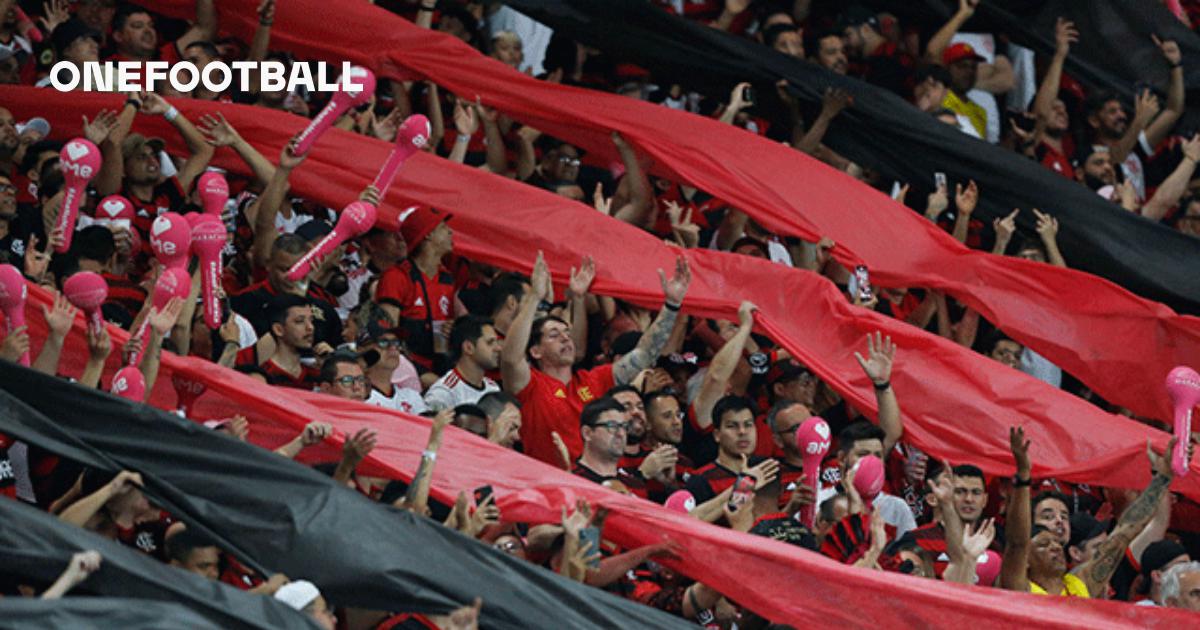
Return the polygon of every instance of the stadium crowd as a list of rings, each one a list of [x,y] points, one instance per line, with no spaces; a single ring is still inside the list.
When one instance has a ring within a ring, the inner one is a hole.
[[[596,263],[585,257],[558,288],[538,252],[528,277],[474,261],[454,252],[454,208],[410,208],[397,231],[377,226],[326,255],[298,282],[286,273],[337,222],[334,210],[290,194],[290,176],[306,162],[293,142],[278,155],[261,155],[221,114],[191,121],[172,104],[188,99],[247,104],[311,117],[325,105],[321,93],[177,91],[126,94],[123,108],[87,116],[76,130],[52,130],[45,119],[16,120],[0,100],[0,259],[60,297],[41,313],[50,334],[38,343],[21,327],[5,335],[0,355],[11,362],[35,347],[33,368],[100,388],[110,354],[139,355],[148,393],[153,387],[161,351],[200,357],[277,387],[309,390],[434,419],[420,466],[409,483],[357,474],[377,439],[369,429],[345,437],[342,459],[317,467],[369,498],[426,515],[488,545],[581,582],[712,627],[767,627],[770,623],[703,582],[671,571],[653,560],[676,553],[669,543],[626,550],[603,538],[604,511],[584,503],[564,507],[560,523],[507,522],[489,489],[464,488],[452,506],[430,499],[430,481],[445,430],[462,430],[620,492],[667,505],[710,523],[791,543],[854,566],[990,588],[1200,610],[1200,549],[1184,498],[1172,495],[1170,456],[1146,448],[1153,481],[1139,492],[1034,478],[1024,431],[1011,430],[1012,478],[986,475],[970,461],[938,462],[907,442],[901,416],[906,394],[890,386],[897,345],[879,333],[862,340],[856,356],[878,402],[878,418],[868,418],[769,338],[754,332],[755,305],[744,302],[734,322],[690,316],[681,309],[694,273],[684,257],[660,275],[663,303],[655,312],[591,291]],[[977,138],[1009,148],[1132,212],[1200,237],[1200,136],[1178,136],[1176,126],[1186,107],[1182,52],[1171,40],[1156,41],[1171,83],[1142,91],[1132,105],[1111,94],[1092,94],[1064,72],[1064,62],[1081,35],[1070,21],[1057,22],[1054,55],[1043,59],[990,33],[960,33],[980,0],[959,0],[956,14],[929,34],[859,5],[791,0],[653,0],[661,9],[888,89],[930,116]],[[841,286],[848,301],[938,334],[1014,369],[1118,411],[1043,357],[1003,334],[977,312],[934,290],[873,288],[866,274],[831,261],[832,240],[810,242],[771,233],[742,212],[702,190],[651,175],[637,147],[613,133],[620,169],[602,168],[567,138],[553,138],[474,98],[442,91],[434,82],[380,81],[375,99],[335,123],[341,129],[392,142],[406,117],[421,112],[431,121],[430,153],[574,199],[682,248],[711,248],[808,269]],[[721,104],[564,38],[499,2],[382,0],[375,3],[420,25],[458,37],[492,58],[544,80],[612,92],[707,116],[777,140],[892,193],[970,247],[1064,267],[1056,219],[1035,209],[1037,231],[1020,233],[1013,214],[987,225],[971,216],[985,188],[938,180],[926,199],[907,199],[908,182],[884,182],[822,143],[825,132],[854,101],[832,89],[815,112],[779,92],[792,107],[786,119],[762,119],[749,83],[734,86]],[[474,628],[483,600],[443,617],[341,608],[302,576],[259,575],[146,499],[138,471],[102,476],[0,434],[0,496],[36,504],[65,521],[123,542],[171,565],[281,600],[330,628]],[[52,63],[116,60],[308,62],[272,45],[276,0],[262,0],[255,37],[247,43],[223,33],[215,0],[197,0],[194,19],[185,23],[118,0],[51,0],[23,15],[15,0],[0,0],[0,83],[45,86]],[[163,270],[151,249],[153,225],[161,213],[203,213],[197,183],[217,151],[235,151],[252,177],[226,176],[232,193],[221,217],[227,233],[221,326],[205,326],[197,267],[189,296],[155,309],[151,296]],[[144,335],[117,350],[103,329],[88,332],[88,366],[80,375],[60,371],[64,342],[79,312],[61,293],[65,280],[80,271],[101,274],[108,286],[105,320]],[[53,253],[65,236],[54,228],[63,199],[62,140],[84,136],[104,154],[67,253]],[[0,579],[5,596],[61,597],[104,562],[95,552],[77,555],[53,586]],[[833,442],[811,488],[796,430],[817,415],[826,422]],[[274,452],[291,459],[332,436],[332,426],[318,418]],[[133,132],[138,120],[168,120],[188,152],[168,155],[165,140]],[[854,479],[869,458],[883,465],[883,489],[867,497]],[[253,422],[235,417],[196,419],[245,441]],[[99,203],[114,194],[129,201],[132,217],[107,218]],[[379,191],[368,187],[360,199],[377,204]],[[71,95],[47,92],[45,108]]]

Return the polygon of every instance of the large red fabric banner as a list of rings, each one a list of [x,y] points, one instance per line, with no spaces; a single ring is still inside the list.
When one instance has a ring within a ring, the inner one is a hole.
[[[1179,315],[1162,304],[1143,299],[1098,276],[971,251],[915,213],[877,191],[794,150],[719,122],[628,98],[539,81],[485,57],[453,37],[424,30],[370,3],[330,3],[317,0],[293,0],[279,5],[271,45],[317,59],[360,63],[384,77],[426,77],[462,96],[482,96],[483,102],[543,131],[572,141],[596,154],[615,158],[609,134],[617,130],[655,160],[654,171],[696,186],[733,204],[773,231],[811,240],[830,237],[838,244],[833,256],[845,265],[867,264],[875,281],[885,286],[934,288],[954,296],[1109,400],[1142,415],[1168,420],[1172,409],[1162,386],[1168,371],[1179,364],[1195,363],[1200,355],[1200,318]],[[256,0],[222,2],[221,27],[249,41],[256,25]],[[191,0],[163,0],[154,9],[176,17],[190,17],[195,11]]]

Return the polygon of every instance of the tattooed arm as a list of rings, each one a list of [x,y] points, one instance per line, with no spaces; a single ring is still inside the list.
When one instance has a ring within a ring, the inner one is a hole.
[[[675,273],[669,281],[662,270],[658,271],[666,299],[663,307],[650,327],[642,336],[636,348],[627,354],[613,366],[614,381],[617,385],[630,383],[638,373],[654,364],[669,339],[691,279],[691,272],[685,257],[679,256],[676,260]]]
[[[1125,550],[1154,515],[1173,478],[1170,460],[1176,441],[1172,439],[1163,455],[1158,454],[1147,444],[1147,454],[1152,465],[1153,476],[1148,486],[1129,506],[1121,516],[1113,532],[1102,545],[1096,557],[1080,565],[1074,573],[1084,581],[1090,593],[1103,593],[1118,566]]]
[[[433,418],[431,425],[431,432],[418,469],[414,475],[403,500],[404,506],[419,515],[426,514],[429,493],[435,460],[441,445],[444,429],[450,424],[454,417],[454,409],[444,409]]]

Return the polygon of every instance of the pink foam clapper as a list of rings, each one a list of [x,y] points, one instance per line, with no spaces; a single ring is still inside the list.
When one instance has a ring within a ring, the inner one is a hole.
[[[399,128],[394,146],[392,150],[373,183],[374,187],[379,190],[379,199],[383,200],[400,167],[413,155],[419,152],[426,146],[431,135],[431,126],[427,118],[420,114],[414,114],[406,119]]]
[[[1172,468],[1176,476],[1186,476],[1189,467],[1188,450],[1192,432],[1191,425],[1193,410],[1200,402],[1200,374],[1195,370],[1186,366],[1178,366],[1169,373],[1166,382],[1167,391],[1173,402],[1174,410],[1174,434],[1177,440],[1172,457]]]
[[[351,66],[349,73],[350,82],[361,89],[349,89],[344,85],[332,96],[330,101],[299,136],[294,151],[296,155],[303,155],[309,152],[319,138],[345,113],[352,108],[368,103],[376,90],[376,78],[370,70],[359,66]]]
[[[990,587],[994,585],[995,581],[999,574],[1002,562],[1002,557],[998,552],[991,550],[987,550],[984,554],[977,559],[976,570],[976,584]]]
[[[191,277],[184,268],[164,268],[155,284],[152,296],[152,304],[155,309],[160,311],[166,307],[170,300],[177,297],[186,300],[191,290]],[[144,340],[149,328],[149,318],[144,318],[135,336]],[[145,347],[144,343],[139,350],[129,359],[128,364],[132,366],[139,366]]]
[[[868,509],[872,509],[874,499],[882,492],[885,476],[882,460],[873,455],[867,455],[859,460],[855,465],[856,472],[854,479],[854,486]]]
[[[810,487],[815,494],[819,491],[818,482],[820,466],[830,447],[830,430],[828,424],[818,416],[812,416],[797,428],[795,436],[796,445],[802,456],[802,464],[804,476],[804,483]],[[815,529],[815,503],[801,507],[801,522],[811,529]]]
[[[60,165],[65,177],[63,200],[56,224],[62,235],[62,242],[54,249],[58,254],[69,250],[78,216],[78,209],[85,195],[88,183],[98,174],[102,160],[101,152],[93,143],[83,138],[76,138],[66,143],[60,153]]]
[[[229,187],[225,178],[221,173],[210,171],[205,173],[199,178],[198,187],[199,195],[205,214],[220,218],[229,198]]]
[[[186,268],[189,258],[192,236],[192,228],[188,220],[176,213],[168,212],[158,216],[151,225],[150,236],[151,249],[159,262],[166,268]]]
[[[95,215],[97,223],[108,224],[120,220],[126,220],[131,221],[135,218],[136,212],[131,202],[125,197],[115,193],[104,198],[97,204]]]
[[[27,285],[21,272],[11,264],[0,264],[0,308],[5,314],[7,334],[12,334],[14,330],[25,325],[25,310],[27,298]],[[30,357],[27,350],[19,359],[20,365],[30,366]]]
[[[669,496],[664,504],[667,509],[684,514],[688,514],[695,508],[696,504],[694,496],[688,490],[678,490]]]
[[[192,249],[199,259],[205,322],[210,329],[220,328],[222,311],[217,291],[221,284],[222,262],[222,253],[226,243],[226,234],[225,225],[217,218],[205,213],[192,230]]]
[[[114,373],[110,393],[135,402],[145,402],[146,383],[142,372],[136,367],[131,365],[123,368]]]
[[[203,382],[191,379],[177,373],[172,375],[172,383],[177,396],[177,408],[186,417],[191,415],[195,401],[206,391],[207,387]]]
[[[377,216],[376,207],[363,201],[354,201],[342,210],[337,223],[329,233],[293,265],[287,274],[287,278],[294,282],[303,279],[310,272],[313,261],[327,255],[346,241],[366,233],[374,226]]]
[[[89,327],[93,334],[99,334],[103,326],[101,307],[108,295],[108,285],[98,273],[83,271],[70,276],[63,284],[63,291],[65,296],[71,304],[84,312],[89,321]]]

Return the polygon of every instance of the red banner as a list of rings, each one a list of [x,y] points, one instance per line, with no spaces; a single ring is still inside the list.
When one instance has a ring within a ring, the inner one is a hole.
[[[918,214],[852,178],[790,148],[718,122],[620,96],[541,82],[485,57],[453,37],[425,30],[372,5],[293,0],[278,5],[271,46],[329,62],[348,60],[369,67],[382,76],[410,79],[415,72],[466,98],[479,94],[485,103],[539,129],[615,160],[610,134],[615,129],[656,160],[652,170],[676,180],[688,182],[735,205],[772,231],[811,240],[828,237],[836,241],[835,259],[849,266],[862,262],[871,268],[872,280],[884,286],[934,288],[954,296],[1109,400],[1142,415],[1170,421],[1171,408],[1162,386],[1168,371],[1179,364],[1194,364],[1200,356],[1200,320],[1139,297],[1094,275],[969,250]],[[221,27],[249,41],[257,24],[254,0],[222,2]],[[191,0],[163,0],[154,9],[176,17],[189,17],[195,13]]]

